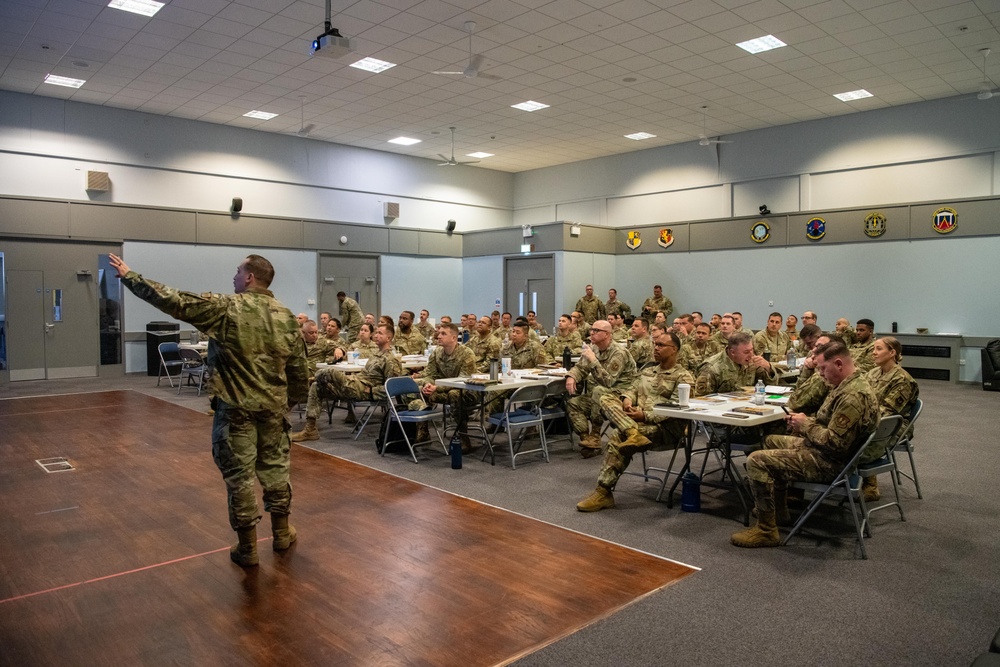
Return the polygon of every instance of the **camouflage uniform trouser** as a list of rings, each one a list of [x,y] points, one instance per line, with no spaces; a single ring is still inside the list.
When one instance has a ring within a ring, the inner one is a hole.
[[[337,369],[320,369],[315,376],[315,380],[309,389],[306,411],[306,417],[314,419],[318,418],[322,412],[322,399],[366,400],[371,397],[368,387],[357,380]]]
[[[797,436],[769,435],[764,442],[764,449],[752,452],[747,459],[746,467],[756,505],[760,511],[774,512],[774,489],[785,490],[790,481],[805,481],[823,483],[831,482],[842,468],[831,464],[818,453],[815,449],[805,446],[805,439]]]
[[[591,422],[599,429],[604,419],[601,413],[601,401],[606,395],[620,404],[618,391],[601,386],[596,386],[586,393],[571,397],[567,402],[568,413],[573,430],[578,434],[585,435],[589,432]]]
[[[262,516],[259,512],[254,489],[255,475],[262,485],[265,511],[277,514],[289,514],[292,492],[290,481],[290,442],[288,436],[289,424],[283,413],[266,411],[252,412],[228,405],[216,398],[212,435],[213,458],[223,477],[227,490],[230,526],[235,530],[255,526]]]
[[[637,423],[626,416],[629,421],[633,423],[640,433],[652,441],[649,445],[635,448],[633,453],[623,454],[619,448],[622,439],[620,433],[613,434],[609,440],[607,449],[598,478],[598,485],[609,490],[613,490],[622,474],[627,468],[634,454],[652,450],[672,449],[679,446],[685,436],[688,420],[671,419],[655,424]]]
[[[454,388],[439,387],[429,395],[423,395],[427,402],[432,405],[439,404],[446,404],[450,407],[452,417],[459,429],[464,429],[467,423],[469,414],[479,403],[478,397],[472,392]],[[412,410],[421,409],[424,405],[418,400],[414,400],[407,406]]]

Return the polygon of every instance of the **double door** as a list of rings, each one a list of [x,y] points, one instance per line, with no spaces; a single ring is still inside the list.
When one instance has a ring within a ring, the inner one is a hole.
[[[319,260],[320,279],[319,284],[319,304],[318,313],[330,312],[332,316],[339,319],[339,303],[336,296],[342,290],[347,296],[356,300],[364,313],[379,313],[379,266],[377,257],[363,256],[320,255]]]
[[[554,296],[554,258],[550,256],[538,256],[534,257],[505,257],[504,271],[505,297],[504,310],[511,312],[514,317],[527,315],[528,310],[534,311],[538,320],[551,332],[556,322]]]

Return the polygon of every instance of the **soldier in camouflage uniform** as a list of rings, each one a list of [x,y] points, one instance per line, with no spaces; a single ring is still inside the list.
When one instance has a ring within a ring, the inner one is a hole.
[[[388,326],[379,326],[375,335],[377,350],[373,356],[369,357],[364,369],[357,373],[347,373],[335,368],[326,368],[318,371],[314,382],[309,389],[306,412],[306,423],[303,430],[290,434],[290,440],[298,442],[303,441],[318,440],[320,436],[317,425],[317,420],[321,413],[323,400],[379,400],[385,396],[384,386],[386,379],[403,374],[401,365],[392,352],[392,343],[393,333]]]
[[[902,346],[895,337],[890,336],[874,341],[872,356],[875,367],[867,372],[866,377],[873,389],[879,401],[879,410],[882,417],[900,415],[903,419],[900,432],[891,439],[896,440],[904,435],[910,436],[912,427],[909,420],[913,409],[919,397],[919,388],[917,382],[897,363],[901,360]],[[884,455],[888,442],[880,439],[873,441],[858,462],[867,463],[876,460]],[[866,501],[875,501],[880,499],[877,477],[865,477],[862,488]]]
[[[823,403],[829,391],[829,385],[814,370],[816,362],[814,358],[810,356],[808,360],[810,364],[809,373],[805,373],[804,360],[802,371],[790,396],[786,407],[792,412],[800,412],[810,416],[815,415]],[[838,337],[820,333],[819,328],[814,325],[807,325],[803,329],[803,344],[807,346],[811,353],[813,349],[825,345],[835,339],[842,342]]]
[[[476,403],[478,398],[472,392],[437,386],[434,381],[442,378],[469,377],[475,372],[476,364],[475,356],[471,349],[458,342],[458,327],[451,323],[440,325],[437,332],[438,345],[428,359],[428,366],[415,378],[425,399],[431,404],[449,403],[460,434],[463,452],[470,452],[472,448],[466,429],[469,413]],[[419,409],[423,406],[417,400],[409,409]]]
[[[227,487],[230,525],[237,532],[238,542],[230,551],[231,559],[243,568],[258,564],[256,525],[261,519],[254,491],[254,475],[262,485],[265,510],[271,514],[274,551],[284,551],[296,540],[295,529],[287,524],[291,505],[290,450],[286,412],[290,404],[305,399],[308,388],[308,367],[300,327],[292,313],[267,290],[274,276],[273,265],[263,257],[251,255],[241,262],[233,279],[235,295],[182,292],[147,279],[134,272],[113,253],[108,258],[124,284],[133,294],[171,316],[190,324],[209,337],[208,359],[213,372],[208,382],[214,406],[213,457]]]
[[[528,311],[527,318],[530,329],[540,337],[547,337],[548,333],[542,324],[537,321],[535,311]]]
[[[609,438],[608,447],[598,479],[598,486],[591,496],[577,504],[578,511],[589,512],[614,507],[613,489],[635,454],[652,449],[677,448],[686,432],[687,421],[659,416],[653,413],[653,406],[661,401],[678,401],[678,385],[682,383],[693,385],[694,379],[691,373],[676,363],[680,343],[675,333],[662,333],[655,341],[655,354],[658,365],[643,370],[635,386],[623,392],[621,396],[606,394],[601,399],[601,408],[616,430]]]
[[[755,334],[753,338],[754,352],[759,355],[763,355],[766,351],[770,353],[770,358],[775,361],[783,360],[786,356],[788,350],[791,346],[791,341],[787,333],[781,330],[782,318],[781,313],[773,312],[769,316],[766,328]]]
[[[324,311],[320,315],[317,323],[318,325],[318,339],[323,340],[326,336],[326,327],[332,316],[329,312]]]
[[[609,291],[609,297],[607,301],[604,305],[606,314],[609,316],[613,314],[618,315],[623,321],[632,316],[632,312],[631,308],[628,304],[618,300],[616,289],[612,288]]]
[[[328,350],[325,339],[320,339],[318,328],[315,322],[311,320],[307,320],[301,326],[301,332],[305,343],[306,355],[310,376],[314,375],[316,371],[316,365],[319,363],[325,363]]]
[[[597,319],[604,319],[606,314],[603,302],[599,298],[594,295],[593,285],[587,285],[585,295],[579,299],[576,305],[576,311],[580,312],[584,321],[592,325]]]
[[[863,372],[869,371],[875,367],[872,354],[876,339],[874,335],[874,322],[869,319],[859,319],[856,325],[855,332],[855,343],[849,347],[856,366]]]
[[[425,309],[420,311],[419,316],[419,321],[413,326],[425,339],[434,337],[435,331],[435,327],[428,321],[430,312]]]
[[[752,452],[746,460],[747,474],[754,499],[757,521],[755,525],[732,535],[731,542],[739,547],[772,547],[781,544],[776,525],[790,521],[786,503],[788,482],[798,480],[823,483],[831,481],[843,468],[857,450],[878,426],[879,418],[878,400],[866,378],[855,368],[848,350],[842,343],[832,342],[815,351],[819,359],[818,371],[832,388],[815,418],[794,412],[785,419],[794,436],[771,435],[765,439],[765,449]]]
[[[577,356],[581,353],[582,347],[582,340],[578,332],[572,329],[572,321],[570,315],[564,314],[560,316],[557,329],[553,333],[547,340],[545,344],[546,351],[549,357],[554,360],[561,361],[565,349],[569,348],[571,356]]]
[[[496,327],[493,331],[493,336],[503,344],[510,339],[512,315],[508,312],[504,312],[501,316],[500,326]]]
[[[622,344],[626,344],[630,336],[630,331],[625,327],[621,318],[613,314],[608,316],[608,320],[613,329],[612,337],[614,341]]]
[[[683,344],[677,362],[696,376],[700,373],[701,368],[706,360],[722,351],[723,347],[711,338],[711,328],[708,323],[702,322],[696,326],[694,332],[687,342]]]
[[[590,336],[591,324],[586,321],[583,314],[579,311],[575,311],[571,314],[571,318],[577,332],[580,336],[582,341],[588,341]]]
[[[653,292],[653,296],[645,299],[642,306],[642,313],[648,318],[653,318],[658,311],[662,311],[665,317],[669,317],[673,310],[671,300],[663,295],[661,285],[654,285]]]
[[[628,348],[629,353],[632,357],[639,369],[653,361],[653,346],[651,338],[648,331],[648,324],[646,320],[640,317],[635,319],[631,327],[632,341]]]
[[[345,292],[341,291],[337,293],[337,298],[340,303],[339,308],[340,319],[342,323],[342,327],[347,330],[347,342],[352,343],[357,339],[358,331],[361,325],[364,321],[364,314],[357,301],[347,296]]]
[[[848,318],[840,318],[836,321],[835,328],[835,332],[844,339],[845,343],[850,347],[856,343],[856,333],[855,329],[851,327]]]
[[[489,371],[490,361],[494,359],[499,359],[501,342],[492,335],[492,319],[488,316],[482,316],[476,324],[475,330],[470,336],[469,341],[465,345],[472,350],[475,356],[477,373],[485,373]]]
[[[518,323],[512,328],[509,342],[501,348],[500,354],[501,358],[511,358],[511,369],[530,369],[549,362],[548,356],[539,342],[529,339],[529,329],[526,323]]]
[[[741,391],[746,387],[753,387],[758,379],[767,382],[773,380],[773,372],[769,363],[759,356],[754,355],[750,336],[745,333],[734,333],[729,338],[725,350],[707,360],[700,371],[696,382],[695,395],[702,396],[718,393]]]
[[[600,410],[600,401],[607,393],[618,397],[625,391],[631,388],[637,377],[635,362],[625,349],[611,340],[611,324],[606,320],[598,320],[593,325],[592,334],[596,334],[590,346],[583,350],[579,362],[569,373],[566,382],[566,388],[571,397],[567,403],[569,416],[573,429],[580,436],[581,454],[585,459],[600,454],[601,442],[600,430],[603,420]],[[584,380],[588,380],[587,393],[576,395]]]
[[[374,326],[366,323],[359,328],[358,340],[348,346],[348,351],[357,351],[359,359],[367,359],[375,355],[378,351],[378,344],[373,340],[374,330]]]
[[[403,311],[400,315],[398,325],[396,329],[394,343],[395,348],[405,355],[418,355],[423,353],[426,348],[426,339],[413,327],[414,315],[413,311]]]
[[[718,329],[711,339],[722,348],[726,347],[729,337],[735,332],[735,320],[731,314],[727,313],[719,320]]]
[[[346,358],[346,347],[340,335],[341,331],[341,324],[339,320],[335,318],[331,318],[327,324],[326,329],[326,336],[319,343],[324,351],[326,363],[336,363]]]

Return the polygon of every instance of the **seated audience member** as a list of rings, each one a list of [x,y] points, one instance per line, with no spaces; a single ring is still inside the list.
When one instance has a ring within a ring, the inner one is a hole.
[[[598,487],[589,497],[577,504],[577,509],[585,513],[614,507],[613,489],[635,454],[652,449],[676,448],[681,442],[687,428],[687,420],[666,418],[653,413],[653,405],[663,401],[678,401],[678,385],[682,383],[693,385],[694,379],[690,372],[677,364],[677,354],[680,343],[675,333],[663,333],[654,342],[654,354],[657,365],[643,370],[635,384],[620,394],[605,394],[601,399],[601,408],[615,429],[609,438],[608,446],[598,478]]]
[[[817,314],[813,311],[805,311],[801,319],[803,325],[812,324],[818,326],[817,321]]]
[[[753,338],[754,350],[756,354],[762,355],[766,352],[770,353],[770,360],[779,361],[784,359],[791,345],[791,341],[788,334],[781,330],[782,316],[779,312],[772,312],[769,316],[766,328],[755,334]]]
[[[501,313],[498,309],[491,312],[492,328],[494,331],[501,326]]]
[[[695,328],[693,334],[687,342],[682,345],[678,359],[678,363],[697,376],[706,360],[722,351],[723,346],[711,337],[709,323],[701,322]]]
[[[451,415],[455,422],[460,435],[463,452],[467,453],[473,450],[467,431],[467,423],[470,411],[477,402],[477,397],[471,392],[436,385],[435,381],[445,378],[468,377],[475,373],[476,367],[475,355],[470,348],[458,342],[458,327],[450,322],[439,326],[437,332],[437,346],[429,357],[427,367],[414,377],[425,399],[432,404],[448,404],[452,411]],[[421,403],[417,400],[410,409],[419,409]],[[427,439],[418,432],[418,440]]]
[[[874,322],[869,319],[861,319],[857,321],[855,329],[855,343],[849,347],[856,366],[862,371],[866,372],[872,369],[875,365],[872,354],[876,339],[874,335]]]
[[[726,346],[728,339],[735,331],[735,321],[732,315],[728,313],[721,318],[716,332],[713,337],[713,340],[722,347]]]
[[[501,315],[501,321],[500,326],[493,331],[493,335],[502,343],[508,341],[510,337],[512,321],[512,316],[510,312],[503,312]]]
[[[799,412],[811,416],[815,415],[819,410],[829,391],[829,386],[818,373],[812,372],[805,374],[806,369],[803,365],[803,371],[800,375],[793,390],[789,396],[789,400],[786,407],[792,412]],[[812,350],[825,345],[833,340],[844,342],[838,336],[819,332],[819,328],[814,325],[807,325],[803,329],[803,344],[808,346],[810,355],[802,364],[809,363],[809,369],[815,369],[816,359],[811,354]],[[807,337],[806,332],[811,327],[818,335]]]
[[[913,409],[919,397],[919,386],[912,376],[899,365],[902,353],[902,346],[895,337],[889,336],[872,341],[872,356],[874,367],[866,373],[866,378],[871,385],[879,402],[879,409],[881,417],[900,415],[903,419],[901,434],[906,434],[911,428],[909,420]],[[862,489],[866,501],[875,501],[880,498],[877,477],[864,477]],[[885,441],[872,441],[868,451],[860,459],[861,464],[876,460],[882,456],[887,445]],[[859,320],[858,334],[861,333]]]
[[[358,340],[348,346],[348,351],[355,351],[359,353],[358,358],[365,359],[372,357],[378,350],[378,346],[373,339],[374,328],[372,325],[362,324],[358,332]]]
[[[637,376],[635,363],[624,347],[613,343],[611,325],[607,320],[595,320],[591,330],[591,344],[581,352],[580,360],[567,376],[566,389],[571,397],[567,403],[569,417],[573,428],[580,438],[581,454],[585,459],[600,454],[602,417],[600,410],[600,399],[607,394],[619,395],[632,386]],[[579,392],[587,381],[585,394]]]
[[[345,374],[341,370],[333,368],[320,369],[316,372],[315,381],[310,385],[306,411],[306,424],[302,431],[289,434],[291,441],[303,441],[318,440],[320,436],[317,424],[317,420],[322,411],[322,403],[323,399],[338,400],[377,400],[385,396],[384,385],[387,378],[399,376],[402,372],[401,365],[391,351],[393,333],[391,327],[382,325],[377,328],[374,339],[378,349],[369,359],[363,370],[357,373]]]
[[[652,340],[649,334],[648,324],[645,319],[639,317],[634,319],[630,329],[632,336],[632,341],[627,348],[629,352],[636,364],[638,369],[654,361],[654,354]]]
[[[540,337],[535,330],[531,328],[529,322],[525,316],[518,316],[514,322],[515,325],[519,323],[523,324],[528,326],[528,336],[530,340],[537,342],[541,345],[541,341]]]
[[[365,316],[364,322],[370,325],[374,328],[379,324],[376,318],[374,313],[366,313]]]
[[[527,314],[527,318],[530,328],[540,337],[547,337],[548,333],[542,324],[537,320],[535,311],[529,310]]]
[[[608,319],[609,323],[612,325],[613,331],[612,337],[615,342],[622,343],[626,343],[629,338],[629,330],[624,325],[622,318],[616,314],[609,314]]]
[[[706,360],[701,369],[696,381],[695,395],[700,396],[723,392],[741,391],[746,387],[753,387],[758,379],[766,383],[773,380],[773,372],[769,363],[760,356],[754,354],[750,335],[742,332],[731,334],[724,350]]]
[[[583,341],[588,341],[590,334],[591,324],[585,320],[583,314],[579,311],[574,311],[571,315],[573,323],[577,332]]]
[[[867,379],[855,368],[848,349],[840,342],[832,342],[816,350],[818,360],[817,371],[832,388],[815,418],[794,412],[784,418],[793,435],[769,435],[765,440],[765,448],[751,453],[746,460],[747,475],[755,504],[756,524],[731,536],[731,543],[740,547],[773,547],[781,544],[777,525],[790,523],[787,505],[788,482],[799,480],[823,483],[831,481],[842,469],[879,423],[878,401]]]
[[[703,321],[703,314],[698,311],[692,311],[691,315],[692,319],[692,323],[695,327]]]
[[[836,321],[835,328],[835,332],[844,339],[848,346],[853,346],[856,341],[856,334],[854,329],[850,325],[848,318],[840,318]]]
[[[527,322],[515,324],[511,329],[509,341],[502,346],[500,352],[501,358],[511,358],[511,369],[528,369],[535,368],[542,364],[548,363],[549,359],[542,345],[537,341],[530,339]]]
[[[432,338],[435,332],[435,327],[429,320],[429,311],[423,308],[419,313],[419,321],[413,326],[425,339]]]
[[[473,351],[476,361],[476,373],[485,373],[489,371],[490,361],[494,359],[499,359],[500,355],[501,341],[492,335],[492,321],[490,317],[483,315],[476,324],[475,330],[471,333],[468,342],[464,344]]]
[[[798,322],[798,317],[793,314],[789,314],[785,323],[785,332],[791,341],[796,341],[799,337],[797,326]]]
[[[346,346],[341,337],[341,324],[338,318],[332,318],[327,322],[325,339],[326,351],[326,363],[336,363],[346,359]]]
[[[709,323],[712,329],[713,334],[718,330],[721,320],[722,316],[718,313],[714,313],[711,317]]]
[[[296,320],[300,326],[310,319],[307,314],[303,312],[296,315]]]
[[[426,347],[426,341],[423,335],[413,327],[414,319],[414,313],[411,311],[404,311],[400,314],[397,328],[395,334],[394,344],[395,348],[405,355],[418,355],[423,353]],[[441,318],[443,324],[447,316]]]
[[[749,329],[743,327],[743,318],[741,312],[737,311],[733,311],[732,316],[734,323],[734,332],[745,332],[753,335],[753,332]]]
[[[317,326],[314,321],[307,319],[300,327],[303,338],[305,342],[307,362],[310,376],[314,376],[316,372],[316,367],[318,363],[325,363],[328,351],[328,347],[325,342],[319,339]]]
[[[564,350],[568,348],[572,356],[579,356],[582,349],[582,340],[580,334],[573,327],[571,316],[563,313],[559,319],[557,327],[545,343],[546,352],[552,360],[561,361]]]
[[[320,314],[318,325],[318,336],[320,339],[325,338],[325,334],[326,326],[332,316],[329,312],[324,312]]]
[[[669,331],[671,323],[667,321],[667,314],[663,311],[655,311],[653,318],[653,322],[661,326],[664,331]]]

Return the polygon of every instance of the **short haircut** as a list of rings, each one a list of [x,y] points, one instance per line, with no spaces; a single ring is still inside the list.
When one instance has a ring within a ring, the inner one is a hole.
[[[446,329],[457,336],[459,334],[459,330],[458,326],[453,323],[449,322],[447,323],[443,323],[439,325],[439,329]]]
[[[389,339],[392,340],[394,337],[395,332],[394,331],[394,326],[391,321],[384,324],[380,325],[376,328],[384,329]]]
[[[862,318],[857,321],[857,325],[865,325],[874,331],[874,322],[870,319],[866,318]]]
[[[505,315],[510,316],[512,317],[512,313],[508,312],[509,311],[504,311],[501,315],[501,316]]]
[[[614,288],[609,288],[609,292],[614,292],[616,296],[617,294],[617,290]]]
[[[694,315],[698,315],[699,317],[703,317],[703,313],[699,311],[692,311],[692,316]]]
[[[339,298],[340,297],[347,297],[346,292],[342,291],[339,291],[336,296]]]
[[[660,288],[658,289],[662,289],[662,286],[657,284],[657,285],[653,285],[654,289]]]
[[[735,324],[735,321],[733,315],[728,314],[721,317],[721,320],[729,319],[731,321]]]
[[[693,323],[694,318],[692,314],[688,314],[686,313],[679,316],[684,320]]]
[[[633,318],[633,323],[638,322],[640,323],[641,327],[647,330],[649,329],[649,323],[647,319],[639,317],[641,318]]]
[[[680,340],[676,333],[672,331],[664,331],[662,335],[668,336],[675,347],[679,352],[681,345]]]
[[[527,313],[527,315],[536,315],[536,312],[533,310],[529,310]]]
[[[403,313],[409,315],[410,319],[413,319],[415,316],[414,311],[404,310]]]
[[[324,311],[320,313],[321,318],[323,316],[321,315],[326,315],[328,319],[332,317],[332,314],[328,311]]]
[[[752,337],[747,332],[736,332],[729,337],[727,341],[726,349],[730,350],[745,344],[752,343]]]
[[[335,318],[331,318],[328,323],[329,325],[329,322],[335,322],[338,328],[342,328],[342,323],[339,319]]]
[[[703,327],[709,331],[710,333],[711,329],[711,325],[707,322],[702,322],[698,323],[695,328],[696,328],[696,330]]]
[[[732,311],[731,315],[732,314],[734,316],[738,315],[741,317],[742,317],[742,313],[739,311]]]
[[[510,328],[515,329],[520,329],[527,337],[529,328],[527,322],[518,321]]]
[[[395,323],[394,319],[390,316],[386,315],[382,315],[384,316],[381,316],[389,327],[394,331],[395,327]]]
[[[815,324],[805,324],[799,333],[799,338],[816,338],[822,334],[822,330]]]
[[[895,360],[898,362],[902,359],[902,345],[894,336],[885,336],[879,339],[882,343],[894,351]]]
[[[814,356],[818,357],[822,356],[824,359],[829,360],[840,357],[850,358],[850,351],[842,339],[837,340],[832,340],[814,350]]]
[[[768,315],[768,319],[769,319],[776,316],[780,319],[784,319],[781,313],[776,311],[773,312]]]
[[[572,320],[572,316],[570,314],[564,313],[560,315],[560,319],[563,318],[565,318],[569,320]]]
[[[269,287],[274,277],[274,268],[270,261],[260,255],[254,254],[246,256],[247,271],[253,275],[257,284],[264,288]]]
[[[374,333],[374,326],[368,323],[363,323],[360,328],[359,330],[367,328],[370,334]]]
[[[314,320],[308,319],[301,324],[300,328],[304,328],[308,325],[312,325],[316,326],[317,324]]]

